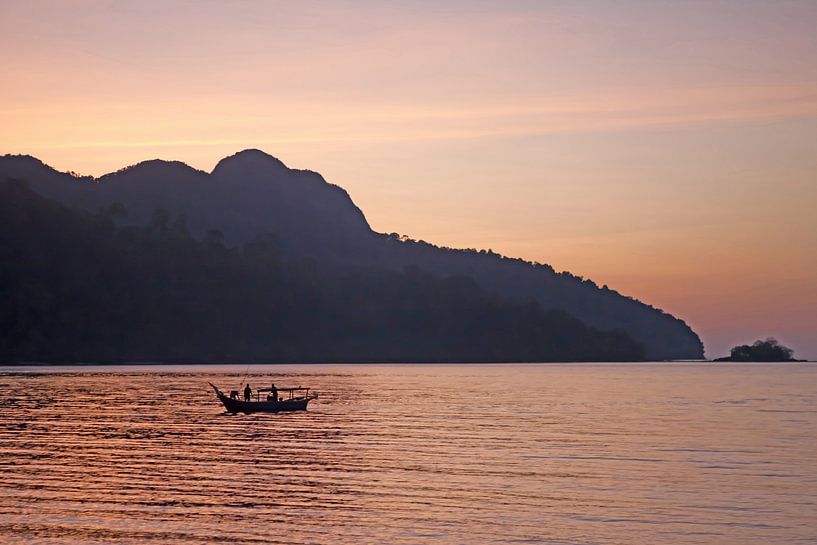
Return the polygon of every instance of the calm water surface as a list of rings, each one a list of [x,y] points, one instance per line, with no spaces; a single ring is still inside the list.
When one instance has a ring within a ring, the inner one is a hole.
[[[253,387],[310,385],[322,394],[306,413],[225,416],[206,383],[210,380],[225,389],[236,388],[245,376],[246,366],[187,366],[0,369],[0,543],[315,543],[377,543],[718,544],[817,544],[817,365],[648,364],[642,365],[586,365],[251,366],[248,381]]]

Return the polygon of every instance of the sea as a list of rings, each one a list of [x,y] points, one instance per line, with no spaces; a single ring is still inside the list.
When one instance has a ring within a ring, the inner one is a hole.
[[[179,365],[36,367],[0,367],[0,543],[109,544],[551,544],[556,545],[817,544],[817,364],[646,363],[642,364],[350,365]],[[304,413],[226,415],[207,382],[228,391],[249,383],[252,388],[309,386],[320,394]]]

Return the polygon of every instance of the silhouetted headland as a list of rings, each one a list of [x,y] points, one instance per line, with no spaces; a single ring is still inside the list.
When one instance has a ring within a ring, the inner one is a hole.
[[[3,340],[4,359],[93,360],[141,359],[223,361],[239,358],[262,361],[518,361],[659,359],[701,359],[704,351],[700,339],[681,319],[581,277],[492,252],[439,247],[400,235],[374,232],[346,192],[312,171],[291,169],[275,158],[257,150],[247,150],[222,160],[210,174],[177,162],[147,161],[98,178],[61,173],[30,156],[0,156],[0,179],[26,180],[27,186],[6,182],[3,187],[4,252],[16,252],[15,260],[2,259],[13,305],[6,307],[2,320],[17,325]]]
[[[782,345],[774,338],[768,338],[764,341],[760,340],[755,341],[752,345],[742,345],[732,348],[730,352],[730,356],[718,358],[712,361],[721,362],[787,362],[806,361],[795,359],[793,349]]]

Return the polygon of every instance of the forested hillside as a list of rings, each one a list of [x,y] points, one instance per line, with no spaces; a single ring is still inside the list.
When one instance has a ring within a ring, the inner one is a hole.
[[[442,278],[468,276],[484,291],[521,302],[533,299],[544,309],[564,310],[590,326],[607,331],[622,329],[644,346],[648,359],[703,358],[703,345],[696,334],[683,320],[569,272],[558,272],[546,264],[530,263],[483,250],[442,248],[403,235],[375,233],[345,190],[326,181],[316,172],[288,168],[279,160],[258,150],[246,150],[220,161],[212,173],[197,170],[179,162],[147,161],[98,178],[58,172],[30,156],[0,156],[0,180],[9,177],[28,180],[35,192],[65,204],[92,212],[115,203],[123,203],[129,214],[115,219],[119,225],[144,227],[159,207],[175,217],[183,217],[190,231],[199,238],[214,230],[222,232],[227,246],[239,246],[262,236],[272,236],[281,253],[291,260],[313,257],[324,265],[346,270],[373,269],[400,274],[408,266]]]
[[[336,362],[363,361],[439,362],[635,360],[644,359],[643,347],[622,331],[604,332],[591,328],[561,310],[545,310],[532,299],[517,302],[491,293],[466,276],[439,277],[410,266],[403,270],[337,267],[315,259],[283,255],[275,236],[262,235],[236,246],[226,245],[222,232],[211,230],[198,237],[192,236],[185,219],[158,208],[144,226],[117,226],[117,220],[127,213],[119,204],[91,212],[66,206],[34,193],[24,181],[0,181],[0,351],[0,361],[76,362],[161,361],[207,362],[236,361]]]

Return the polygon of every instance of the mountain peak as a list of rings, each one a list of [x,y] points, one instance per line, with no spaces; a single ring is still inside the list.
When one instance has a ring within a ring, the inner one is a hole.
[[[281,161],[275,157],[259,149],[245,149],[225,158],[221,159],[212,171],[214,175],[227,170],[265,169],[289,170],[287,166]]]
[[[149,160],[145,160],[99,177],[97,181],[104,181],[118,179],[126,179],[141,178],[145,177],[157,179],[164,176],[185,175],[205,175],[207,174],[180,161],[171,161],[160,159],[153,159]]]
[[[19,168],[38,169],[57,172],[54,168],[48,165],[39,159],[33,156],[25,154],[6,154],[1,156],[0,157],[0,161],[6,166],[14,166]]]
[[[0,169],[6,177],[15,177],[23,179],[29,179],[36,178],[40,176],[47,176],[54,175],[70,179],[83,180],[92,180],[92,176],[83,176],[74,172],[62,172],[57,170],[36,157],[25,154],[7,154],[5,155],[0,155]]]

